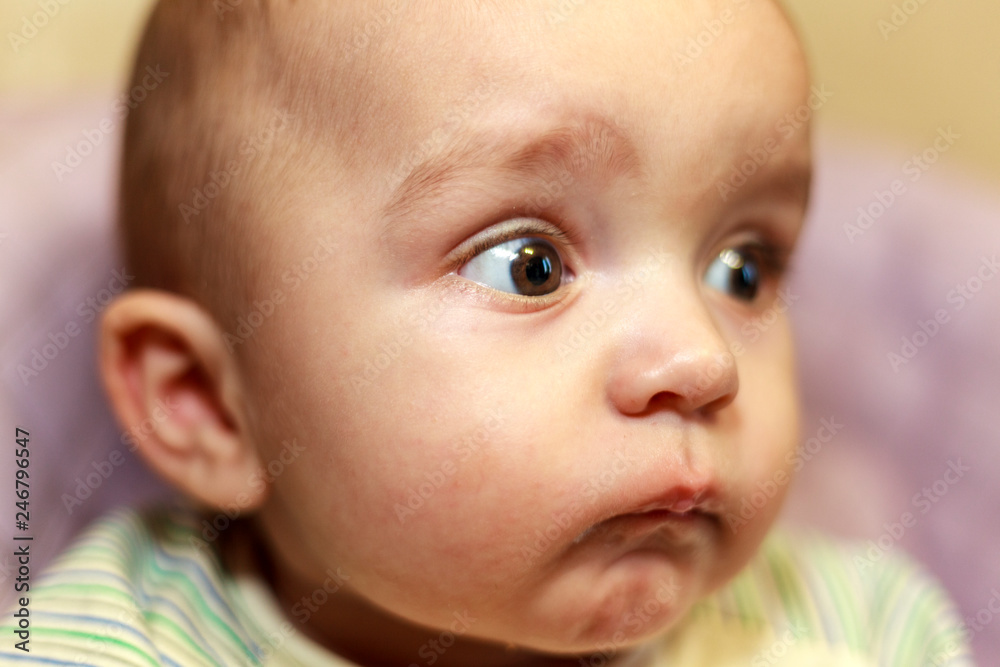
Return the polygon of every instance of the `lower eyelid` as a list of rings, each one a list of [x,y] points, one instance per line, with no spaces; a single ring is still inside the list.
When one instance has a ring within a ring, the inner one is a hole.
[[[495,310],[517,313],[529,313],[544,310],[552,307],[563,301],[568,297],[563,286],[551,293],[546,295],[530,297],[500,291],[463,277],[456,273],[446,275],[446,288],[457,289],[463,294],[480,302],[480,304]]]

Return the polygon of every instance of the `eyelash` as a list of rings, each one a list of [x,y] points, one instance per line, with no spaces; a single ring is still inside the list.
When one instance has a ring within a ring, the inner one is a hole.
[[[751,250],[765,272],[767,278],[777,280],[782,279],[788,271],[790,262],[790,253],[783,244],[777,243],[765,237],[751,240],[744,242],[727,244],[723,249],[730,248],[738,249],[747,248]]]
[[[551,224],[532,224],[525,222],[520,222],[507,227],[490,230],[487,235],[475,241],[472,246],[460,250],[454,261],[454,270],[458,270],[477,256],[499,244],[525,237],[540,237],[553,242],[557,249],[578,247],[583,242],[578,237]]]
[[[469,246],[459,249],[452,262],[452,271],[456,272],[479,255],[503,243],[526,237],[539,237],[551,241],[566,263],[564,248],[574,249],[582,244],[582,238],[542,219],[524,216],[521,221],[508,225],[502,224],[489,230]],[[710,256],[709,261],[713,260],[726,249],[741,250],[751,255],[758,264],[761,271],[761,281],[765,290],[772,290],[785,279],[790,267],[791,250],[787,244],[776,240],[767,231],[748,232],[743,238],[722,245],[716,254]],[[501,297],[507,301],[523,301],[525,306],[533,303],[537,305],[540,297],[524,297],[516,295],[505,294]],[[751,308],[761,301],[762,293],[753,300],[742,304]],[[572,276],[572,267],[566,266],[568,273]]]

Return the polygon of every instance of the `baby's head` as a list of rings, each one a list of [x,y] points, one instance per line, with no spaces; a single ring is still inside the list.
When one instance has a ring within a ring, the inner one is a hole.
[[[798,430],[790,335],[778,282],[803,220],[811,166],[807,126],[799,120],[810,91],[800,46],[779,6],[764,0],[582,2],[546,0],[364,3],[275,0],[164,0],[155,11],[136,69],[159,66],[167,77],[128,121],[122,214],[126,252],[141,285],[110,308],[105,319],[103,369],[113,404],[126,427],[151,418],[157,427],[138,444],[144,457],[163,477],[211,509],[251,517],[273,564],[270,583],[287,610],[339,571],[344,587],[303,617],[303,631],[360,662],[419,662],[421,642],[459,624],[464,635],[437,663],[493,664],[541,653],[584,654],[609,645],[623,650],[673,627],[694,602],[730,579],[752,556],[778,512],[793,464]]]

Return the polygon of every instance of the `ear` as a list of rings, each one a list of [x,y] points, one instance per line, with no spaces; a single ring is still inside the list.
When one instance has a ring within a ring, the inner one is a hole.
[[[250,484],[263,468],[247,428],[238,365],[226,347],[224,335],[210,315],[189,299],[157,290],[132,290],[119,297],[104,312],[100,336],[100,371],[114,411],[148,464],[176,488],[204,504],[217,508],[235,505],[244,510],[254,510],[266,499],[266,485]]]

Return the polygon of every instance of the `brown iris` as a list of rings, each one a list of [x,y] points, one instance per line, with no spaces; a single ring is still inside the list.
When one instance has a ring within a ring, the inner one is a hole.
[[[528,296],[538,296],[548,294],[555,291],[560,286],[562,277],[562,268],[561,261],[557,252],[549,243],[539,240],[533,240],[520,248],[512,262],[510,268],[512,280],[519,293]]]

